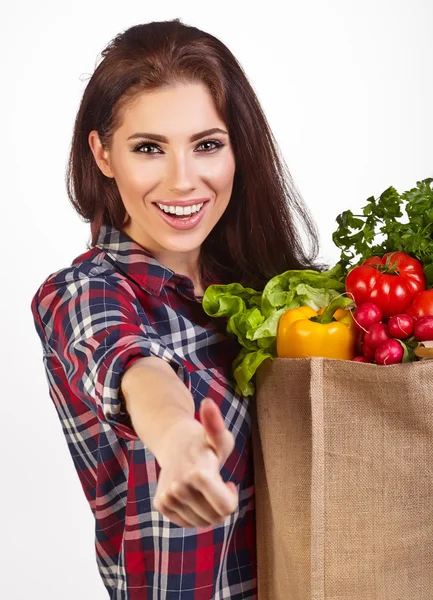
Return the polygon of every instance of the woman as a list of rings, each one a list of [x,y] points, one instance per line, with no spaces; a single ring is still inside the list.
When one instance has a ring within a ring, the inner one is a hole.
[[[316,231],[279,157],[273,137],[253,90],[235,57],[217,38],[177,20],[134,26],[116,37],[102,53],[103,58],[88,83],[76,118],[68,172],[68,193],[78,213],[91,224],[92,239],[87,251],[45,280],[32,300],[32,314],[42,344],[50,395],[55,404],[77,472],[95,518],[97,566],[111,599],[256,599],[254,492],[250,435],[250,402],[236,392],[230,366],[238,351],[237,342],[227,334],[225,320],[208,318],[199,302],[208,284],[237,282],[261,290],[269,278],[288,269],[313,267],[313,260],[304,254],[294,223],[295,211],[317,249]]]

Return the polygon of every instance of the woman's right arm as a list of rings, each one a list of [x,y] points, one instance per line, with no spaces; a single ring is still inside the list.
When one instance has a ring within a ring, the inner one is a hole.
[[[132,424],[138,436],[154,455],[161,467],[154,503],[155,508],[176,524],[185,527],[203,527],[220,524],[234,511],[238,503],[237,489],[233,483],[224,483],[219,469],[234,449],[234,437],[225,426],[220,410],[213,401],[203,402],[200,411],[201,424],[194,416],[195,410],[193,396],[168,363],[157,357],[145,357],[135,362],[123,375],[121,389]]]

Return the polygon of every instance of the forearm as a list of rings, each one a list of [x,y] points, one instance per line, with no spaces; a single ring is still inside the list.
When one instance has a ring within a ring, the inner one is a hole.
[[[161,359],[154,357],[149,357],[136,362],[125,374],[122,379],[121,388],[125,401],[126,409],[130,416],[132,424],[137,434],[143,442],[155,456],[160,464],[164,453],[169,430],[174,426],[185,421],[193,422],[195,409],[192,395],[170,366]]]

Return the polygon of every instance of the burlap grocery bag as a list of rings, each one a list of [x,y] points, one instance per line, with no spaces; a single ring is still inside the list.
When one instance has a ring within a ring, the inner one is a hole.
[[[278,359],[264,361],[257,372],[257,391],[253,411],[253,427],[257,520],[259,600],[433,600],[433,360],[385,366],[319,358],[303,359]]]

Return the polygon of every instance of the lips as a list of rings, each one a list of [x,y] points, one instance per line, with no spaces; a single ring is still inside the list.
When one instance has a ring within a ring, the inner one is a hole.
[[[164,221],[173,228],[179,230],[189,230],[197,226],[201,222],[208,207],[210,201],[204,202],[204,198],[202,201],[204,203],[202,207],[198,212],[191,215],[185,219],[179,219],[179,217],[172,216],[170,213],[166,213],[159,208],[157,204],[154,204],[156,210]],[[195,200],[192,204],[198,204]],[[186,206],[189,204],[187,203],[181,205]],[[171,204],[172,206],[177,205],[175,204]],[[181,204],[177,204],[179,206]]]

